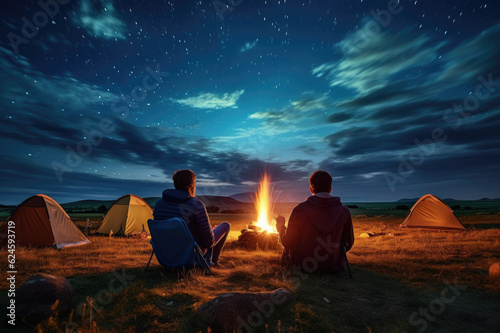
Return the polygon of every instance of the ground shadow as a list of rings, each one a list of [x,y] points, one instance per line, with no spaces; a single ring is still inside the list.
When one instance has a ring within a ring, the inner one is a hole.
[[[468,224],[464,224],[467,230],[479,230],[496,229],[500,229],[500,223],[470,223]]]
[[[477,290],[472,286],[462,286],[459,281],[443,281],[439,284],[428,285],[426,289],[418,288],[390,277],[351,265],[354,278],[350,280],[346,272],[336,275],[311,275],[304,279],[300,279],[296,292],[297,302],[301,304],[303,316],[310,317],[307,321],[321,325],[306,330],[311,331],[328,329],[338,332],[360,331],[365,332],[418,332],[428,331],[495,332],[500,326],[500,312],[498,296]],[[295,325],[291,321],[288,325]]]
[[[495,332],[500,326],[500,309],[497,295],[476,290],[473,286],[462,286],[459,281],[441,281],[423,288],[404,283],[394,278],[351,265],[353,280],[346,271],[333,275],[304,274],[296,275],[283,275],[283,279],[292,280],[294,301],[286,305],[274,308],[271,313],[266,313],[262,324],[251,326],[252,332],[313,332],[324,331],[347,332],[415,332],[420,331]],[[177,288],[179,280],[204,279],[204,275],[199,272],[171,272],[155,264],[146,273],[143,268],[121,269],[100,274],[68,277],[74,290],[73,315],[58,318],[57,324],[45,323],[41,331],[76,330],[91,331],[90,319],[95,320],[100,331],[116,331],[133,329],[137,331],[177,331],[188,332],[201,330],[194,320],[198,299],[189,294],[189,290],[182,290],[168,297],[162,297],[151,290],[162,288]],[[34,330],[29,327],[17,327],[14,331],[6,327],[4,331],[27,332]]]

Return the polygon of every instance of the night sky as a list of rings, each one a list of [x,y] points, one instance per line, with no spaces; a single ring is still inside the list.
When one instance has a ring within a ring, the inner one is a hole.
[[[389,201],[432,193],[442,198],[472,199],[500,197],[500,3],[496,1],[286,1],[140,1],[60,0],[43,9],[36,1],[10,1],[2,5],[0,25],[0,97],[1,141],[0,204],[17,204],[35,193],[44,193],[61,202],[85,199],[114,199],[129,192],[143,197],[160,196],[163,189],[172,186],[171,175],[176,169],[191,168],[198,176],[198,195],[226,195],[255,191],[260,174],[265,170],[271,172],[275,190],[281,200],[303,200],[308,194],[307,178],[314,169],[328,170],[334,178],[333,193],[348,201]]]

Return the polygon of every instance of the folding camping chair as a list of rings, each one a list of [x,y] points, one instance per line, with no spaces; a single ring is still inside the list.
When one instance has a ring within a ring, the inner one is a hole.
[[[207,268],[211,275],[214,275],[210,267],[212,256],[212,249],[209,249],[204,256],[200,248],[194,239],[186,223],[182,218],[175,217],[167,220],[163,220],[159,221],[150,219],[147,221],[151,236],[151,243],[153,250],[145,271],[147,270],[154,254],[155,254],[160,264],[164,267],[170,269],[174,269],[185,268],[190,269],[196,266]]]

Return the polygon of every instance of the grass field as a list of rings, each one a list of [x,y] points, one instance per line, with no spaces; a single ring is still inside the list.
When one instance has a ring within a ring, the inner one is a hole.
[[[277,309],[267,318],[265,324],[254,328],[255,332],[411,332],[455,331],[497,332],[500,327],[500,281],[488,277],[488,267],[500,259],[500,229],[495,228],[500,224],[500,214],[464,215],[461,220],[470,228],[468,232],[433,232],[399,228],[401,217],[392,215],[367,216],[360,214],[354,217],[355,235],[369,231],[386,234],[370,238],[357,238],[349,256],[354,279],[349,279],[348,274],[295,276],[280,270],[280,251],[251,251],[231,249],[224,252],[221,267],[214,268],[215,276],[208,276],[198,270],[182,276],[167,272],[153,258],[151,270],[143,272],[152,250],[146,239],[118,238],[91,236],[92,244],[63,250],[21,248],[17,250],[18,285],[38,271],[68,277],[74,290],[74,310],[69,317],[53,319],[40,324],[37,329],[41,331],[62,332],[74,327],[84,332],[159,332],[170,331],[193,332],[206,330],[196,322],[195,312],[200,305],[223,293],[231,291],[269,291],[279,288],[288,288],[294,293],[294,301]],[[229,240],[234,240],[253,217],[243,214],[211,214],[211,220],[214,225],[226,220],[233,224]],[[129,277],[122,291],[110,294],[107,286],[116,273]],[[449,303],[438,302],[449,283],[460,286],[448,291]],[[89,300],[100,310],[92,312],[92,323],[90,323]],[[85,216],[78,216],[78,225],[83,228],[87,222]],[[90,222],[92,230],[98,226],[98,220],[93,217]],[[7,283],[4,278],[0,283],[0,289],[7,290]],[[6,272],[6,261],[2,260],[0,268]],[[276,213],[288,214],[285,206]],[[1,303],[6,302],[6,294],[2,293]],[[102,300],[103,292],[112,297]]]

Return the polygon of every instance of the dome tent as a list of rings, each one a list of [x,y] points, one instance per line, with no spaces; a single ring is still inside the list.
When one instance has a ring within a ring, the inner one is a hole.
[[[21,246],[54,246],[58,249],[71,246],[83,245],[91,242],[78,228],[58,203],[50,197],[42,194],[37,194],[23,201],[15,210],[7,220],[15,222],[15,236],[16,245]],[[6,223],[2,229],[2,247],[7,244],[8,225]]]
[[[448,205],[438,198],[430,194],[426,194],[419,199],[413,206],[408,213],[401,227],[410,228],[420,228],[443,229],[451,229],[466,230],[462,223],[460,221],[454,214],[452,209]]]
[[[111,232],[116,235],[125,235],[138,234],[144,231],[149,233],[149,229],[147,223],[147,219],[153,219],[153,212],[148,203],[138,196],[132,194],[128,194],[121,197],[112,205],[104,217],[101,225],[97,232],[103,234],[108,234]]]

